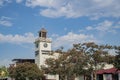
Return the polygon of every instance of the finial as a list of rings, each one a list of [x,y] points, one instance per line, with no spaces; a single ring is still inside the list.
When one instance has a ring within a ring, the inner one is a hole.
[[[39,32],[39,37],[41,37],[46,38],[47,36],[47,30],[46,29],[42,27],[40,31]]]

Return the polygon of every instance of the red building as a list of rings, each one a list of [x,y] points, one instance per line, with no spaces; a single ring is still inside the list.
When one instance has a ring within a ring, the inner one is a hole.
[[[104,69],[97,71],[97,80],[120,80],[120,70],[118,70],[115,68],[112,68],[108,69]]]

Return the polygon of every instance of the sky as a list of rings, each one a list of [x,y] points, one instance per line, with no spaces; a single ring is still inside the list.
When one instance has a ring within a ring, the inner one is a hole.
[[[35,49],[34,44],[35,39],[38,38],[38,32],[41,28],[45,28],[48,32],[48,36],[52,41],[52,50],[56,50],[62,46],[66,49],[72,48],[72,44],[78,43],[89,42],[94,42],[98,44],[107,44],[120,46],[120,0],[0,0],[0,66],[4,65],[7,66],[11,63],[12,63],[11,60],[17,58],[35,58],[35,52],[34,54]]]

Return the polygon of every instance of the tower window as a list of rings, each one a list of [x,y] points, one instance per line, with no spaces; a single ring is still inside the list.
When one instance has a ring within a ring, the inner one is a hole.
[[[39,33],[39,37],[41,37],[46,38],[47,36],[47,31],[43,28],[42,28]]]
[[[35,51],[35,56],[38,56],[39,52],[40,51]]]
[[[42,32],[42,37],[46,38],[46,32]]]
[[[39,38],[40,37],[46,38],[47,33],[45,32],[40,32],[39,34]]]
[[[46,50],[42,50],[42,54],[50,54],[50,51]]]

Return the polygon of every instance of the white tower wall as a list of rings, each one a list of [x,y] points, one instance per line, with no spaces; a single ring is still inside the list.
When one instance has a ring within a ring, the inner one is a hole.
[[[47,31],[44,29],[43,29],[39,32],[39,36],[35,41],[35,47],[36,45],[35,52],[35,62],[40,69],[42,65],[45,65],[45,60],[51,57],[55,58],[54,57],[56,58],[56,56],[49,55],[51,52],[51,40],[47,38]],[[45,75],[47,79],[50,79],[59,80],[59,76],[57,75],[49,75],[47,74]]]

